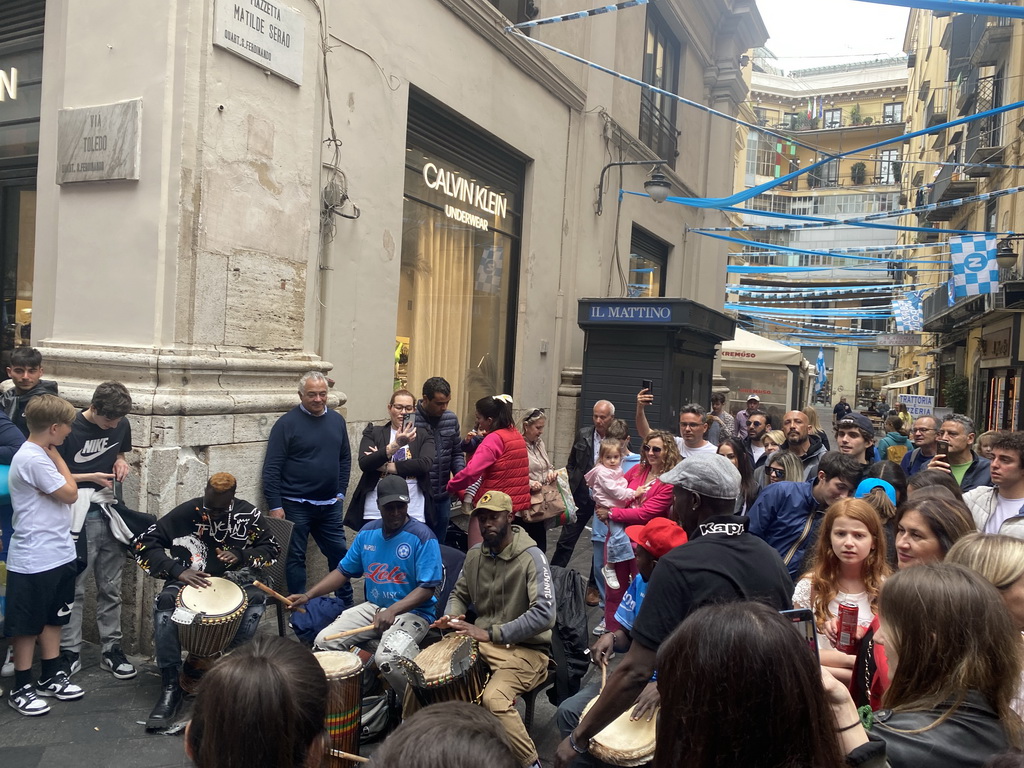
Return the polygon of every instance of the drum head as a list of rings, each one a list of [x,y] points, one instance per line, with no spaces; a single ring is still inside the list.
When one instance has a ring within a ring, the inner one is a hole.
[[[614,765],[627,767],[643,765],[652,759],[655,751],[656,728],[658,716],[657,709],[650,722],[645,718],[637,721],[629,720],[634,705],[630,707],[601,731],[591,740],[590,751],[592,755],[600,760]],[[597,699],[596,696],[583,710],[581,717],[585,716]]]
[[[239,608],[245,600],[245,593],[239,586],[228,580],[217,577],[210,577],[211,586],[199,588],[188,585],[182,588],[179,598],[182,606],[192,612],[215,616],[221,616],[231,614]]]
[[[346,678],[361,671],[364,665],[357,654],[345,651],[315,651],[314,655],[328,678]]]
[[[440,641],[424,649],[414,657],[414,663],[422,670],[424,678],[427,682],[433,682],[453,676],[453,659],[463,659],[471,655],[474,649],[472,639],[454,634],[449,634]]]

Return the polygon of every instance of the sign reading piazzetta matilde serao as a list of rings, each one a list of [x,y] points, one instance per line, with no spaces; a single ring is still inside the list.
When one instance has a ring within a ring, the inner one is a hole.
[[[216,0],[213,44],[297,85],[302,86],[305,21],[301,13],[280,3],[269,0]]]

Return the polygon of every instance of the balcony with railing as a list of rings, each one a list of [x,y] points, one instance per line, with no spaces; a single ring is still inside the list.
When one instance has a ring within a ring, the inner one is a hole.
[[[948,116],[949,112],[948,108],[949,88],[942,87],[931,90],[925,112],[925,121],[926,127],[930,128],[948,121]]]
[[[971,66],[976,68],[981,67],[996,66],[999,62],[1008,52],[1013,33],[1011,19],[1000,17],[988,17],[979,14],[974,20],[974,25],[976,42],[971,55]]]
[[[983,167],[988,164],[1000,164],[1004,162],[1005,150],[1002,126],[1003,114],[996,114],[973,121],[967,125],[966,156],[968,165],[965,169],[966,175],[974,178],[991,176],[996,169]],[[976,113],[982,113],[1000,105],[1002,80],[993,76],[978,79]]]
[[[978,182],[966,178],[961,166],[956,165],[956,153],[947,156],[947,164],[942,167],[939,175],[929,192],[927,200],[928,204],[944,203],[977,194]],[[963,204],[956,204],[923,212],[918,214],[922,221],[931,223],[951,220]]]
[[[948,283],[941,283],[936,290],[925,298],[922,304],[923,328],[926,332],[947,333],[958,327],[976,325],[987,315],[995,312],[1018,311],[1024,306],[1024,283],[1013,269],[1000,270],[1000,286],[998,291],[994,293],[956,298],[951,305],[949,300]]]
[[[657,156],[668,161],[670,166],[674,167],[676,158],[678,154],[678,138],[680,133],[676,128],[674,118],[674,108],[666,112],[659,108],[654,101],[657,97],[644,92],[641,96],[640,109],[640,122],[639,129],[641,141],[657,154]],[[675,102],[669,102],[673,107]]]

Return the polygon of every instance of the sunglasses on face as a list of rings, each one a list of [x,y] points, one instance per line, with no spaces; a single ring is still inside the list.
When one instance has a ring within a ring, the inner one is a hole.
[[[769,475],[774,478],[784,478],[785,474],[785,469],[777,467],[771,467],[767,470]]]
[[[664,449],[661,447],[647,445],[643,445],[642,450],[645,452],[649,452],[656,455],[661,453]]]

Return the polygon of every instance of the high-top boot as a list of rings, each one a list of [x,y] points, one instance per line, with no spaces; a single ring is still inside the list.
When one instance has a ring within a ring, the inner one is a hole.
[[[180,668],[176,667],[161,668],[162,680],[162,689],[159,699],[146,721],[146,730],[156,730],[165,729],[171,726],[182,699],[182,690],[179,682]]]

